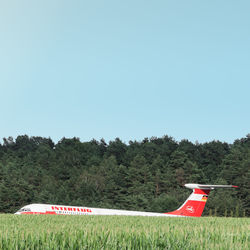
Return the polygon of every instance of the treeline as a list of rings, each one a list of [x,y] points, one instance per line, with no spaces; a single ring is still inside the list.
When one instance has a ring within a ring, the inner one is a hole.
[[[108,143],[103,140],[98,141],[82,142],[77,138],[68,139],[64,138],[56,144],[49,138],[22,136],[18,136],[15,140],[11,137],[5,138],[0,146],[0,212],[13,212],[25,205],[32,203],[51,203],[134,210],[162,212],[173,210],[179,207],[192,191],[182,187],[186,183],[219,184],[231,184],[241,187],[236,190],[220,190],[212,191],[203,214],[207,215],[232,216],[250,216],[250,135],[238,140],[231,144],[215,141],[201,144],[183,140],[178,142],[169,136],[147,138],[140,142],[131,140],[127,145],[118,138]]]

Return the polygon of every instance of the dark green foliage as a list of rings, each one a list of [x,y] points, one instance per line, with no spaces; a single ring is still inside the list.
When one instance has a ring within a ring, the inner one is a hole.
[[[184,140],[178,143],[173,138],[166,136],[160,138],[152,137],[151,139],[145,138],[142,142],[130,141],[128,145],[117,138],[107,144],[104,140],[98,141],[82,142],[77,138],[68,139],[64,138],[55,145],[50,138],[34,137],[18,136],[15,140],[11,137],[5,138],[0,146],[0,212],[13,212],[22,206],[32,203],[53,203],[137,210],[163,212],[173,210],[183,203],[190,191],[182,187],[185,183],[224,184],[232,184],[240,186],[239,190],[221,190],[213,191],[203,214],[207,215],[212,211],[221,216],[249,216],[250,196],[250,136],[237,140],[232,144],[222,143],[217,141],[201,144],[191,142]]]

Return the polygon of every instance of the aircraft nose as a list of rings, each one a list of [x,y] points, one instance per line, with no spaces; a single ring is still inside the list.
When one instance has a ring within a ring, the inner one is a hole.
[[[17,213],[13,213],[16,215],[20,215],[20,212],[15,212]]]

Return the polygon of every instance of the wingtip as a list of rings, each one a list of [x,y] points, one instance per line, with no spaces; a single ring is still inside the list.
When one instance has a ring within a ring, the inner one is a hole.
[[[232,185],[233,188],[239,188],[239,186]]]

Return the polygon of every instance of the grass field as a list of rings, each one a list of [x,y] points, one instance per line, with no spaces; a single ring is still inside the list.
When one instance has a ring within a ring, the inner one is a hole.
[[[0,249],[104,249],[250,249],[250,218],[212,218],[208,217],[198,218],[166,218],[144,217],[104,216],[83,216],[25,215],[21,216],[15,215],[6,215],[2,214],[0,217]]]

